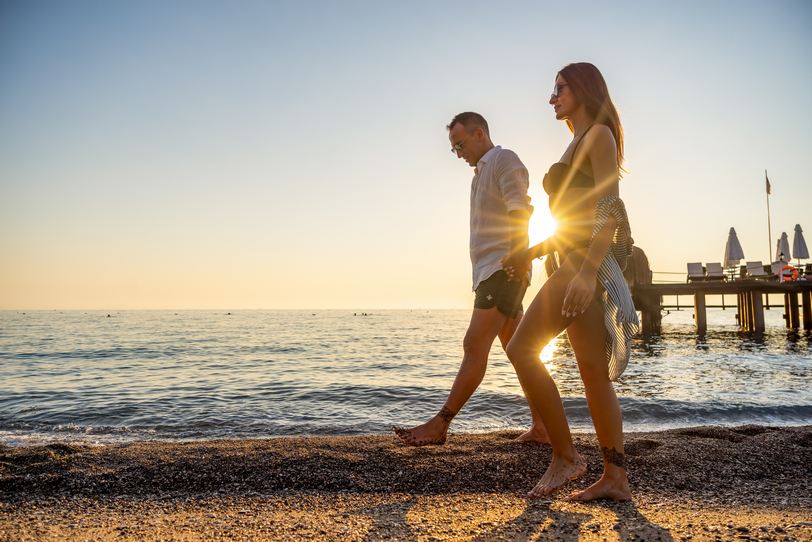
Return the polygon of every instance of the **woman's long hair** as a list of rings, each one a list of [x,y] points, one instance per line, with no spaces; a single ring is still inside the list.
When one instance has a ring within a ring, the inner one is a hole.
[[[600,71],[593,64],[585,62],[568,64],[558,72],[566,81],[578,100],[582,104],[595,123],[606,125],[612,132],[616,141],[617,153],[616,160],[619,171],[623,171],[622,164],[624,159],[623,148],[624,150],[623,130],[619,115],[610,97],[606,83]],[[574,132],[573,124],[567,119],[567,126]]]

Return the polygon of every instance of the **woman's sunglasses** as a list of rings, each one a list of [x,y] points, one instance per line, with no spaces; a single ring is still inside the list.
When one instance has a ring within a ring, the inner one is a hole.
[[[551,98],[552,99],[556,99],[560,97],[562,92],[564,88],[568,86],[566,83],[555,84]]]

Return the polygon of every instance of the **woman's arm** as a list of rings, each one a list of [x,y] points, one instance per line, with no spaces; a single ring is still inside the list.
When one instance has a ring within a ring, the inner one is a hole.
[[[551,236],[543,241],[531,247],[527,250],[528,254],[527,255],[528,260],[530,260],[542,257],[556,251],[557,239],[555,235]]]
[[[617,221],[610,216],[603,226],[593,237],[578,274],[570,281],[562,306],[562,315],[571,316],[583,313],[592,301],[595,292],[598,270],[610,247],[617,227]],[[617,163],[617,146],[611,131],[607,126],[599,125],[588,133],[589,139],[585,141],[596,184],[594,197],[596,202],[607,196],[617,196],[619,192],[618,188],[619,174]]]
[[[555,251],[556,240],[556,236],[551,236],[540,243],[526,249],[518,251],[509,255],[502,259],[503,269],[507,272],[509,280],[515,280],[519,277],[525,276],[529,270],[532,260],[550,254]]]

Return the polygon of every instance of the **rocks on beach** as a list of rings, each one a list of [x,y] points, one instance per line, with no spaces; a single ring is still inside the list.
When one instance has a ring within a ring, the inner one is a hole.
[[[748,426],[736,428],[705,427],[626,435],[633,503],[570,503],[557,497],[533,502],[523,496],[545,469],[551,455],[549,446],[514,442],[515,432],[451,435],[446,445],[409,449],[390,436],[282,438],[171,443],[149,442],[102,446],[58,444],[20,448],[0,447],[0,540],[140,539],[353,540],[502,540],[560,539],[657,540],[812,540],[812,498],[809,466],[812,462],[812,427],[778,428]],[[576,435],[578,451],[587,457],[590,467],[587,476],[570,487],[583,487],[600,476],[600,456],[593,434]]]

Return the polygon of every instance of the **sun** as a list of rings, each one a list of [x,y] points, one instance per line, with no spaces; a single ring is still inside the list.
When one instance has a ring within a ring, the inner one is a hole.
[[[540,209],[536,208],[530,219],[528,228],[529,242],[531,246],[540,242],[551,236],[556,230],[557,224],[547,208],[545,207]]]

